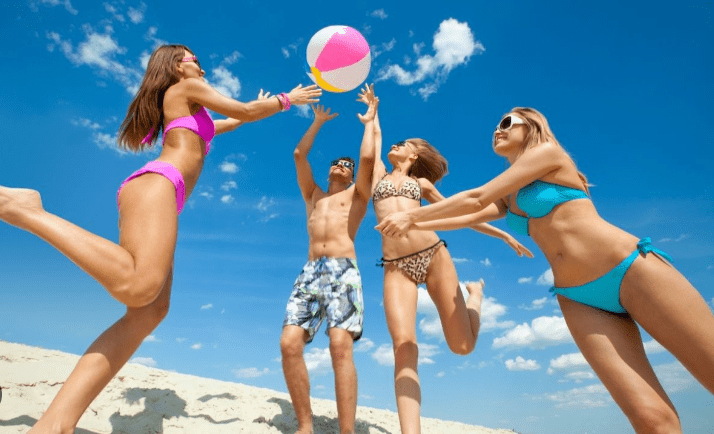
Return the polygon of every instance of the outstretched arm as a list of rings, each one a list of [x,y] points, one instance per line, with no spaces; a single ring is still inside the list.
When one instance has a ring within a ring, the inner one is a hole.
[[[480,211],[498,199],[516,191],[533,181],[567,164],[573,164],[568,161],[568,155],[555,145],[548,143],[544,143],[536,147],[527,149],[519,159],[509,168],[497,177],[480,187],[458,193],[446,199],[431,205],[403,212],[391,214],[375,227],[384,235],[393,236],[405,234],[413,223],[459,216]]]
[[[363,138],[360,150],[360,162],[355,180],[355,188],[359,197],[368,202],[371,195],[373,172],[376,156],[374,128],[374,122],[377,112],[379,103],[379,99],[373,95],[373,87],[370,89],[371,95],[366,113],[357,115],[360,120],[364,125],[364,131]]]
[[[181,81],[179,90],[189,100],[197,103],[213,111],[234,119],[245,122],[256,121],[272,115],[282,110],[284,104],[277,98],[271,98],[244,103],[225,96],[221,94],[204,81],[196,78],[189,78]],[[292,90],[287,95],[291,105],[300,105],[318,102],[322,92],[316,85],[305,87],[299,85]]]
[[[386,168],[381,158],[382,139],[382,135],[378,111],[375,111],[373,126],[374,146],[374,161],[371,179],[371,185],[370,196],[376,185],[386,172]],[[371,101],[375,98],[374,91],[374,84],[370,85],[365,85],[365,86],[360,93],[357,100],[362,102],[369,106]]]
[[[215,135],[217,135],[232,131],[233,131],[247,122],[236,119],[230,118],[225,119],[214,120],[215,130]],[[263,93],[263,89],[261,89],[256,100],[264,100],[268,98],[270,94],[270,92]]]
[[[325,111],[323,107],[319,106],[311,105],[314,114],[314,118],[313,122],[301,139],[294,151],[294,157],[296,168],[298,184],[300,188],[303,198],[308,203],[317,185],[314,180],[313,174],[309,163],[307,157],[313,145],[315,137],[325,122],[333,119],[339,114],[335,113],[331,114],[329,108]]]

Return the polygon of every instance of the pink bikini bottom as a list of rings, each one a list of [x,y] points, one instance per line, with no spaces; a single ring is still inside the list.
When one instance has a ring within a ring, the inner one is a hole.
[[[179,170],[169,163],[158,161],[153,161],[148,163],[143,167],[132,174],[121,184],[117,194],[117,202],[119,206],[119,194],[126,183],[133,179],[146,173],[156,173],[165,177],[174,184],[176,191],[176,195],[177,213],[180,214],[184,205],[185,199],[185,186],[183,178]]]

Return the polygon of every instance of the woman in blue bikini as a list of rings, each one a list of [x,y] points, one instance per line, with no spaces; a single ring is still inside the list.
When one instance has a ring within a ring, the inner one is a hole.
[[[377,227],[385,236],[399,236],[411,229],[446,230],[505,217],[513,230],[532,237],[541,249],[551,265],[556,285],[550,290],[556,294],[566,322],[580,350],[638,433],[680,433],[681,427],[677,413],[657,378],[646,356],[637,324],[677,357],[699,382],[714,394],[714,317],[701,295],[669,262],[669,256],[651,246],[649,238],[639,239],[603,220],[597,213],[589,197],[586,180],[556,139],[542,114],[531,108],[515,108],[501,120],[494,134],[493,151],[509,160],[510,168],[481,187],[465,191],[437,203],[388,216]]]
[[[0,220],[33,233],[51,244],[101,284],[116,299],[127,306],[126,314],[99,337],[89,348],[44,414],[32,429],[31,433],[73,433],[77,422],[89,405],[167,314],[172,284],[174,254],[178,229],[178,215],[196,184],[214,136],[234,129],[244,122],[257,121],[297,105],[317,102],[321,92],[316,86],[296,87],[289,93],[270,98],[260,94],[258,100],[243,103],[221,95],[203,79],[204,73],[195,55],[184,45],[165,45],[156,49],[149,60],[142,84],[130,106],[119,133],[120,146],[139,152],[152,144],[163,130],[162,150],[158,158],[130,176],[121,186],[118,194],[119,220],[119,240],[118,244],[91,233],[43,209],[39,193],[31,190],[0,187]],[[212,110],[229,118],[213,121],[206,109]]]

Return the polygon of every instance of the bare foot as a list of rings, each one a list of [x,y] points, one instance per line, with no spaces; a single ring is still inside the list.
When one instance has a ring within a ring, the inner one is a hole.
[[[469,282],[465,284],[465,286],[469,294],[469,297],[467,301],[467,306],[475,308],[480,313],[481,304],[483,297],[483,290],[485,286],[485,283],[483,279],[481,279],[477,282]]]
[[[22,223],[24,217],[31,213],[43,210],[40,195],[37,191],[28,189],[18,188],[9,188],[0,186],[0,219],[11,225],[23,228]]]

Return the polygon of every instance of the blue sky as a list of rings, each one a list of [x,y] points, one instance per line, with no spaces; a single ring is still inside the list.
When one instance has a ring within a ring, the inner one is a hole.
[[[160,42],[182,43],[191,47],[206,69],[208,81],[225,93],[247,102],[262,88],[276,93],[310,81],[305,74],[305,45],[315,31],[332,24],[346,24],[361,30],[372,48],[373,62],[368,81],[376,81],[385,145],[409,137],[424,137],[438,147],[450,163],[450,174],[437,186],[445,196],[482,184],[505,169],[503,160],[491,153],[490,136],[501,115],[514,106],[532,106],[546,114],[558,138],[592,182],[592,198],[603,218],[639,236],[651,236],[712,305],[714,298],[713,126],[712,81],[714,42],[712,3],[604,2],[412,2],[410,9],[393,1],[335,3],[318,8],[316,3],[243,1],[209,8],[197,2],[154,3],[137,1],[32,0],[4,5],[0,20],[3,29],[0,116],[5,127],[0,160],[0,184],[39,189],[47,209],[113,241],[117,239],[116,189],[128,175],[158,154],[154,151],[139,155],[118,153],[114,139],[150,52]],[[292,150],[311,121],[307,111],[292,110],[215,139],[198,184],[181,218],[170,316],[136,352],[136,361],[164,369],[284,390],[278,343],[284,309],[293,281],[308,256],[304,206],[295,179]],[[582,359],[548,290],[552,276],[541,252],[533,259],[518,258],[502,242],[466,230],[444,233],[461,279],[487,281],[482,330],[476,350],[466,358],[451,354],[441,336],[432,304],[421,299],[418,319],[424,416],[534,433],[596,433],[631,432],[628,422]],[[105,290],[42,240],[0,223],[0,339],[79,353],[124,312]],[[355,242],[365,290],[365,333],[355,350],[361,405],[394,409],[390,340],[381,303],[382,270],[373,265],[382,253],[371,206]],[[667,352],[645,335],[649,357],[680,413],[686,433],[704,433],[714,424],[713,399]],[[357,155],[363,128],[354,114],[363,108],[351,94],[324,94],[322,102],[341,114],[321,130],[310,157],[317,181],[325,188],[329,161],[340,154]],[[335,398],[326,339],[322,331],[306,351],[314,397]],[[536,253],[531,239],[517,237]]]

